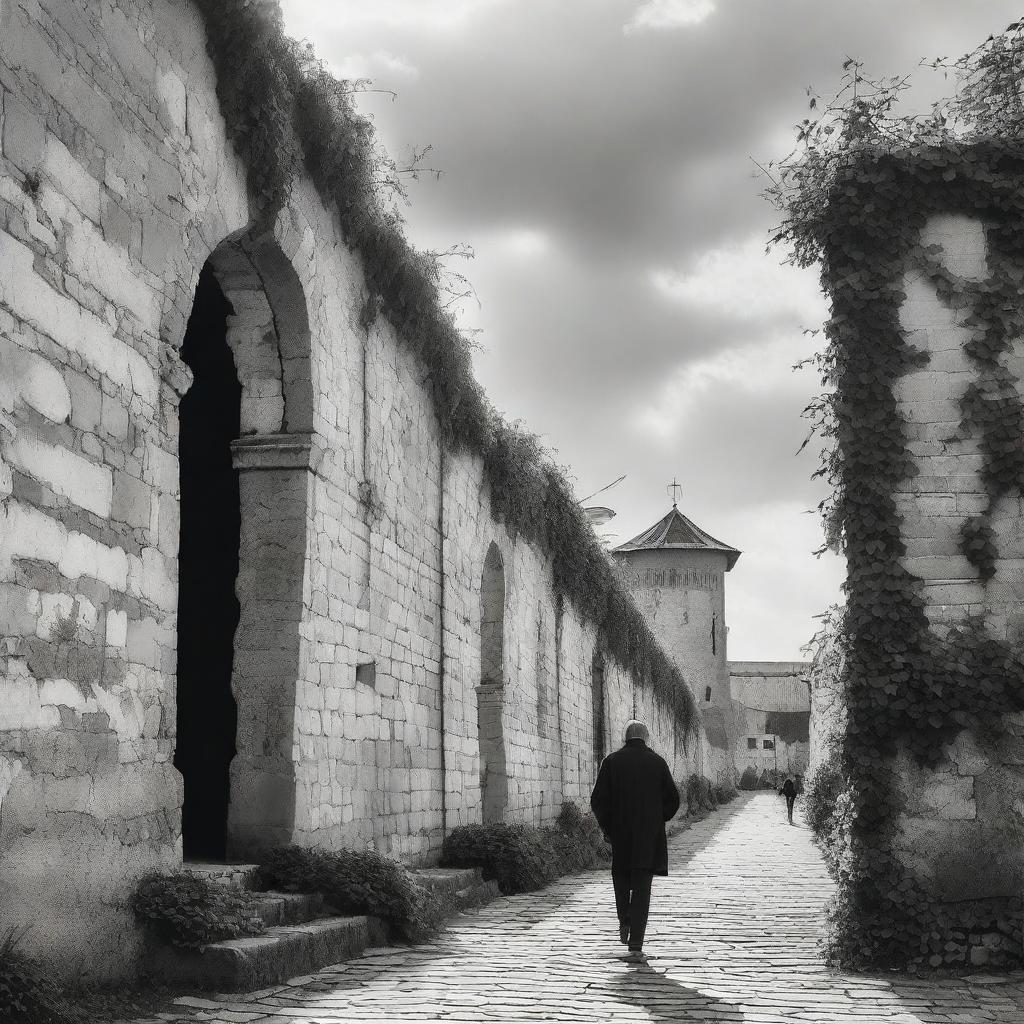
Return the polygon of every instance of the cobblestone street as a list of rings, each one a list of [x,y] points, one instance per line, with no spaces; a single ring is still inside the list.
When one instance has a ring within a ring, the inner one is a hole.
[[[557,883],[541,893],[500,899],[473,914],[458,917],[440,941],[423,947],[376,949],[356,960],[271,990],[240,996],[186,997],[158,1020],[213,1021],[222,1024],[302,1024],[315,1022],[530,1021],[695,1021],[770,1024],[838,1021],[973,1024],[977,1022],[1024,1023],[1024,975],[977,974],[965,979],[918,980],[896,977],[837,976],[825,969],[815,948],[822,907],[831,885],[806,827],[786,825],[783,801],[771,794],[742,795],[735,803],[687,829],[670,842],[672,875],[655,881],[647,944],[649,964],[635,967],[622,962],[608,874],[590,873]]]

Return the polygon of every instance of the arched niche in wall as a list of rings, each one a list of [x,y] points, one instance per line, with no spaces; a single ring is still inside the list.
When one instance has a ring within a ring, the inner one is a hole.
[[[600,649],[595,649],[591,666],[592,726],[593,757],[595,765],[600,765],[607,752],[605,681],[605,659]]]
[[[294,722],[306,564],[308,487],[314,446],[309,324],[304,293],[296,273],[272,234],[233,236],[216,247],[202,269],[181,353],[194,378],[179,407],[180,524],[177,677],[178,734],[175,763],[184,777],[183,842],[185,857],[239,857],[292,839],[295,815]]]
[[[504,692],[504,632],[506,588],[503,560],[497,545],[492,542],[485,557],[481,580],[480,603],[480,680],[477,690],[478,729],[482,802],[482,820],[486,823],[503,819],[508,800],[507,760],[504,741],[503,720]]]

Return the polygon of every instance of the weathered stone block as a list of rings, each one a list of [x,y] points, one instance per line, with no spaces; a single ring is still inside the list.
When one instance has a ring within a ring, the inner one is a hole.
[[[40,113],[31,109],[10,93],[4,96],[2,145],[4,156],[25,173],[34,173],[42,162],[46,135],[44,119]]]
[[[110,470],[85,459],[66,449],[35,440],[25,432],[20,432],[9,451],[13,463],[58,494],[62,494],[78,505],[105,519],[110,515],[112,486]]]
[[[82,214],[94,223],[100,223],[100,184],[57,137],[51,134],[44,135],[45,142],[42,166],[44,172],[60,190],[61,194],[69,200]]]
[[[145,528],[150,525],[150,505],[151,491],[149,487],[139,480],[120,471],[115,471],[113,475],[112,494],[112,502],[110,516],[115,522],[125,523],[132,527]]]
[[[105,393],[102,398],[102,426],[104,433],[118,441],[126,441],[128,436],[129,422],[128,411],[116,397]]]
[[[953,274],[968,280],[983,281],[990,275],[987,260],[987,243],[984,224],[978,218],[961,214],[945,214],[930,217],[921,232],[920,243],[923,247],[937,246],[940,250],[937,257],[943,266]]]

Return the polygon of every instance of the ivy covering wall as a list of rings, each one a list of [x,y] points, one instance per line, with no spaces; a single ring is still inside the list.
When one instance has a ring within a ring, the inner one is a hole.
[[[895,852],[901,803],[896,756],[910,754],[920,766],[935,766],[948,743],[965,728],[984,740],[998,735],[1006,714],[1024,710],[1024,667],[1020,652],[987,631],[981,619],[966,621],[946,635],[929,628],[921,583],[900,564],[906,552],[896,498],[916,472],[893,385],[903,374],[926,365],[930,356],[907,339],[899,320],[905,271],[922,270],[972,334],[965,351],[978,373],[961,397],[959,436],[979,441],[988,506],[960,525],[960,548],[982,581],[996,571],[991,512],[999,498],[1024,486],[1024,418],[1019,381],[1000,359],[1024,330],[1024,32],[1017,23],[949,67],[958,83],[957,95],[923,116],[897,116],[897,100],[908,79],[869,80],[855,61],[848,61],[839,95],[824,105],[814,97],[793,155],[770,168],[768,195],[784,215],[773,241],[788,246],[797,265],[819,267],[832,312],[824,330],[827,346],[816,359],[827,393],[808,410],[827,445],[819,473],[831,483],[832,496],[823,504],[828,542],[847,558],[846,606],[830,640],[841,652],[844,726],[828,774],[830,788],[818,834],[838,885],[829,908],[826,950],[833,962],[846,967],[916,967],[964,960],[969,936],[996,929],[1020,942],[1020,901],[953,903],[942,901],[927,880],[906,868]],[[980,283],[956,278],[919,239],[929,217],[951,213],[978,218],[986,227],[990,276]]]
[[[495,413],[472,374],[469,348],[439,296],[440,266],[436,256],[415,251],[404,237],[402,217],[388,196],[402,195],[398,169],[377,142],[371,123],[356,112],[349,85],[332,77],[310,48],[285,37],[278,0],[196,0],[207,28],[207,49],[217,71],[217,93],[230,140],[247,167],[249,191],[258,217],[268,225],[283,208],[297,174],[308,174],[326,206],[335,213],[345,242],[360,255],[368,291],[363,320],[383,316],[393,327],[398,339],[422,360],[442,440],[451,450],[469,452],[482,458],[491,493],[492,515],[511,532],[538,545],[551,558],[556,592],[571,601],[580,614],[598,626],[606,652],[651,687],[672,710],[683,733],[695,733],[699,721],[693,697],[675,665],[668,658],[615,575],[565,477],[533,436],[515,428]]]

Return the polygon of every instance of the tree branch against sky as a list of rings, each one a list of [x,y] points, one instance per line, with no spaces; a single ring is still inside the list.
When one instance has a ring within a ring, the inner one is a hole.
[[[523,419],[575,474],[580,496],[627,472],[611,503],[619,514],[606,526],[624,540],[659,518],[669,505],[664,486],[676,476],[684,486],[680,508],[708,532],[745,552],[726,582],[731,659],[794,659],[816,628],[812,617],[837,600],[843,567],[834,555],[813,558],[823,539],[815,508],[824,495],[813,445],[795,457],[807,429],[799,414],[820,387],[813,370],[792,373],[792,365],[810,354],[825,310],[813,271],[779,265],[780,254],[763,252],[776,213],[759,198],[765,183],[750,158],[766,163],[792,150],[794,125],[806,115],[808,89],[824,95],[838,86],[845,58],[853,55],[873,77],[913,71],[908,101],[923,108],[949,90],[940,72],[918,67],[923,59],[960,56],[1019,15],[1017,0],[869,0],[855,5],[832,0],[628,0],[376,0],[282,0],[288,33],[308,39],[337,74],[370,79],[375,90],[358,96],[397,163],[430,144],[429,165],[444,172],[409,181],[408,231],[416,246],[441,253],[456,244],[472,247],[475,259],[458,267],[477,292],[462,302],[461,321],[479,344],[476,371],[494,404],[512,419]]]

